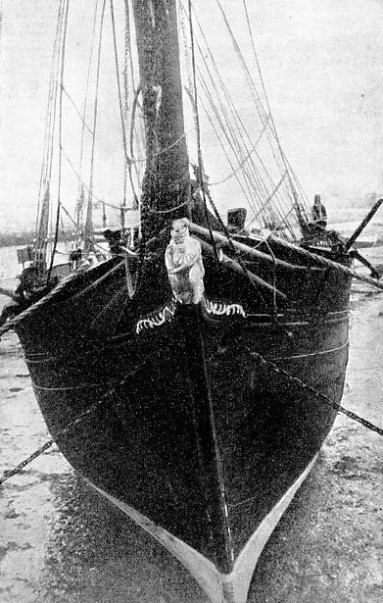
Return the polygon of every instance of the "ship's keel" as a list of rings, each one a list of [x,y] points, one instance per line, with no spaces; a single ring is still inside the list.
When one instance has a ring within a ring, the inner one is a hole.
[[[262,521],[241,551],[235,562],[233,571],[228,574],[221,573],[212,562],[187,544],[140,513],[130,506],[86,480],[90,485],[120,509],[131,519],[165,547],[189,572],[199,584],[212,603],[246,603],[252,577],[259,558],[267,541],[301,485],[317,460],[318,453],[308,465],[299,477],[270,512]]]

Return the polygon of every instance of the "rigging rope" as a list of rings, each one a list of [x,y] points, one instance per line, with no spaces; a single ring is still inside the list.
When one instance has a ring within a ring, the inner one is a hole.
[[[130,40],[130,30],[128,21],[129,19],[129,8],[125,2],[125,26],[124,43],[123,66],[122,72],[123,84],[123,108],[124,130],[126,132],[128,128],[129,97],[128,58],[129,60],[128,52],[128,48]],[[122,206],[127,206],[127,186],[128,170],[132,169],[125,160],[124,163],[123,186],[123,199]],[[121,226],[123,234],[125,231],[125,216],[123,211],[120,211],[120,218]],[[133,194],[133,200],[135,197],[135,192],[131,181],[131,186]],[[133,86],[132,90],[134,90]]]
[[[57,296],[68,284],[79,276],[79,272],[74,271],[64,278],[50,291],[40,299],[24,310],[16,316],[0,327],[0,336],[4,333],[12,329],[23,320],[40,308],[45,305],[53,298]],[[88,287],[92,287],[99,282],[100,282],[109,275],[118,270],[125,262],[121,261],[103,276]]]
[[[47,192],[50,188],[50,184],[53,162],[53,146],[56,124],[56,110],[58,94],[60,64],[62,49],[62,38],[65,27],[63,24],[66,7],[66,0],[61,0],[59,6],[54,46],[52,56],[52,65],[50,75],[48,98],[46,117],[46,126],[44,140],[44,152],[40,176],[39,188],[35,226],[35,234],[39,251],[45,256],[46,252],[46,244],[47,232],[39,232],[39,228],[47,229],[50,217],[49,206],[45,208],[45,203],[47,196]],[[45,210],[45,216],[42,215]]]
[[[171,213],[176,211],[182,207],[190,203],[190,199],[186,199],[186,200],[177,206],[171,208],[166,210],[156,210],[152,208],[151,207],[148,211],[151,213],[156,214],[166,214]]]
[[[242,152],[235,135],[226,110],[222,102],[220,103],[221,115],[215,104],[209,89],[209,86],[200,71],[199,78],[203,89],[208,102],[212,110],[214,116],[236,160],[239,164],[242,159]],[[242,177],[245,183],[246,191],[238,175],[238,172],[235,172],[235,176],[248,202],[250,207],[252,207],[252,187],[247,172],[242,169]],[[218,134],[217,129],[210,114],[211,112],[202,104],[204,106],[205,112],[209,120],[212,125],[230,166],[235,170],[228,153],[222,142],[222,138]],[[211,84],[213,81],[212,76],[209,74]],[[213,89],[215,88],[215,84],[213,83]]]
[[[264,108],[255,85],[253,78],[247,66],[239,46],[224,10],[223,9],[220,0],[215,0],[218,6],[223,18],[228,31],[231,38],[234,49],[238,57],[244,73],[246,76],[250,85],[250,89],[255,105],[257,108],[260,116],[263,115],[263,119],[267,118],[266,117],[266,112]],[[271,145],[272,152],[277,163],[279,163],[279,157],[275,155],[273,146]],[[275,131],[272,136],[275,140]]]
[[[266,122],[263,127],[263,128],[258,136],[258,137],[257,141],[253,144],[251,148],[239,164],[236,169],[231,172],[228,176],[221,180],[216,182],[209,183],[210,187],[222,184],[226,182],[236,175],[237,172],[241,169],[244,164],[251,156],[254,151],[255,151],[260,139],[262,136],[268,124],[267,122]]]
[[[100,26],[98,43],[97,54],[96,81],[94,103],[92,137],[89,185],[89,190],[85,228],[86,249],[87,251],[91,248],[93,240],[93,229],[92,206],[93,190],[94,170],[95,156],[96,134],[96,130],[98,115],[98,93],[100,78],[101,54],[105,12],[106,0],[103,0],[100,21]]]
[[[68,20],[69,4],[69,0],[67,0],[65,7],[65,12],[63,20],[62,43],[61,56],[59,98],[59,118],[58,122],[59,152],[58,177],[57,207],[56,222],[54,241],[51,256],[50,265],[47,274],[46,281],[49,282],[53,266],[58,239],[60,215],[61,197],[62,163],[62,120],[63,98],[63,90],[64,72],[65,60],[66,40]]]
[[[129,139],[131,160],[134,164],[136,174],[137,182],[142,183],[143,176],[138,167],[134,157],[134,138],[135,130],[136,114],[136,110],[139,105],[138,101],[138,97],[141,91],[141,86],[139,86],[135,92],[133,101],[132,106],[130,128],[130,134]],[[141,240],[142,234],[141,211],[141,197],[137,192],[134,185],[132,177],[130,175],[134,202],[134,206],[137,206],[139,219],[138,232],[139,230],[139,240]],[[131,163],[128,167],[131,172]],[[144,161],[146,162],[146,157]]]
[[[81,179],[79,174],[74,167],[72,162],[63,147],[62,151],[64,156],[72,170],[86,191],[90,193],[91,191],[88,185]],[[102,203],[109,207],[120,210],[122,205],[116,205],[105,201],[98,196],[92,190],[92,198],[96,200],[97,202]],[[123,211],[131,211],[132,208],[125,207]]]
[[[92,38],[89,57],[85,93],[83,111],[81,137],[80,147],[79,170],[78,175],[79,195],[78,218],[78,222],[82,221],[83,202],[82,175],[81,177],[82,171],[84,150],[85,128],[86,127],[90,133],[92,138],[95,136],[95,132],[86,125],[86,115],[88,103],[88,98],[90,83],[91,71],[96,35],[96,29],[99,1],[97,0],[94,13],[92,31]]]
[[[358,274],[356,271],[334,261],[313,252],[297,246],[291,243],[278,238],[278,243],[290,249],[292,249],[299,254],[308,259],[314,259],[324,266],[333,268],[356,279],[367,283],[383,291],[383,283],[376,279],[366,276]]]
[[[84,118],[81,114],[74,101],[66,89],[64,85],[62,85],[62,90],[63,92],[67,97],[71,103],[77,114],[81,122],[85,129],[87,129],[90,134],[93,135],[93,133],[91,129],[87,124]]]
[[[220,109],[226,124],[225,128],[221,125],[222,130],[226,133],[226,128],[228,141],[232,148],[234,154],[238,156],[238,162],[242,162],[243,155],[242,148],[237,140],[236,131],[240,138],[242,144],[246,147],[244,136],[250,140],[250,139],[237,110],[224,83],[213,55],[198,19],[197,19],[205,44],[208,50],[209,56],[215,69],[215,73],[218,78],[222,92],[223,92],[225,101],[220,101]],[[199,51],[203,62],[209,76],[211,85],[217,94],[218,99],[220,99],[219,91],[215,83],[215,79],[211,73],[205,58],[205,54],[199,45]],[[243,175],[248,182],[249,189],[250,193],[253,188],[256,193],[256,188],[252,182],[252,177],[250,173],[244,172]],[[214,102],[209,92],[209,86],[205,85],[205,92],[213,109],[217,115],[218,113],[214,106]],[[232,125],[225,106],[229,107],[234,124]],[[253,172],[253,177],[256,176],[256,172]],[[228,137],[230,134],[231,143]],[[265,120],[264,125],[268,122]]]
[[[120,78],[120,73],[117,46],[116,32],[114,11],[113,0],[110,0],[111,17],[112,23],[113,41],[115,64],[118,95],[118,99],[120,112],[121,128],[122,132],[123,146],[126,164],[131,164],[131,159],[128,153],[126,131],[123,106],[123,101]]]
[[[248,12],[246,0],[242,0],[245,12],[248,29],[252,46],[254,58],[256,63],[259,78],[263,91],[271,121],[275,137],[283,160],[287,171],[289,176],[291,186],[293,191],[297,192],[290,174],[288,167],[290,167],[282,147],[278,133],[275,124],[272,113],[266,89],[263,76],[255,46],[253,35]],[[300,205],[298,198],[296,198],[297,208],[298,212],[302,212],[307,222],[307,217],[305,214],[305,208]],[[297,185],[300,186],[299,180]]]
[[[202,99],[201,98],[201,103],[207,117],[210,123],[213,128],[218,140],[235,177],[240,188],[243,194],[250,206],[251,206],[251,199],[240,178],[239,177],[234,165],[226,149],[221,137],[215,124],[213,120]],[[223,130],[225,134],[225,130],[223,129]]]
[[[79,230],[79,226],[76,222],[72,217],[69,212],[62,203],[61,205],[61,208],[70,220],[75,227],[77,231]],[[55,252],[58,253],[63,253],[61,252]]]
[[[196,20],[203,38],[210,59],[215,69],[216,78],[213,76],[206,60],[206,54],[197,43],[200,56],[210,80],[210,86],[206,83],[199,69],[199,78],[203,84],[203,89],[208,101],[224,135],[240,165],[245,167],[245,159],[251,152],[253,145],[246,128],[242,121],[219,72],[218,68],[197,16]],[[254,206],[254,194],[260,206],[263,199],[270,196],[270,192],[276,185],[257,151],[257,159],[268,182],[263,182],[261,173],[252,161],[252,171],[248,161],[246,168],[242,170],[242,177],[246,183],[248,194],[244,189],[240,179],[237,180],[249,204],[253,208],[254,214],[258,213]],[[231,161],[211,117],[211,112],[204,107],[205,111],[228,160],[233,172],[238,173],[232,165]],[[286,208],[282,211],[275,203],[272,210],[278,214],[280,222],[284,220],[289,213]],[[264,111],[259,115],[263,124],[261,134],[268,130],[268,115]],[[221,118],[210,91],[212,88],[215,92],[219,102],[219,110],[223,117]],[[295,238],[292,226],[288,220],[284,225],[289,229],[291,237]],[[225,98],[225,102],[220,99],[220,94],[217,88],[216,81],[218,81]],[[287,200],[280,198],[278,203],[287,204]],[[226,107],[230,108],[232,119],[228,115]],[[237,140],[237,133],[241,140],[241,146]]]
[[[126,130],[126,119],[124,115],[123,97],[121,88],[119,62],[118,56],[116,32],[114,9],[113,0],[110,0],[111,17],[112,23],[113,40],[115,63],[116,76],[120,114],[123,150],[125,162],[124,163],[124,183],[123,202],[120,210],[121,224],[123,232],[125,228],[125,214],[124,212],[126,204],[126,171],[128,174],[131,188],[134,199],[136,196],[131,167],[132,163],[132,158],[128,155],[128,150]],[[127,45],[127,39],[128,34],[127,25],[127,15],[129,15],[129,11],[128,7],[126,11],[125,28],[125,57],[126,59]],[[127,81],[125,78],[125,107],[127,111]],[[126,71],[123,75],[127,75]]]
[[[194,112],[196,125],[197,143],[197,147],[198,163],[200,176],[199,180],[200,180],[199,184],[202,186],[203,182],[202,180],[204,172],[203,167],[201,147],[201,136],[199,118],[198,99],[196,79],[196,70],[195,57],[194,42],[193,23],[191,11],[191,0],[188,0],[189,14],[189,22],[191,43],[192,53],[192,69],[193,75],[194,97]]]
[[[196,77],[196,68],[195,59],[194,38],[192,12],[191,0],[188,0],[190,33],[192,53],[192,68],[194,92],[194,112],[197,136],[197,148],[198,164],[199,172],[195,175],[197,179],[199,187],[202,191],[203,203],[205,211],[205,215],[210,233],[211,242],[217,259],[219,257],[212,230],[209,214],[207,208],[204,181],[204,171],[201,147],[201,137],[199,117],[198,100]]]
[[[282,175],[277,185],[276,185],[274,189],[268,197],[264,202],[258,211],[259,212],[255,214],[254,219],[257,219],[261,213],[267,206],[272,198],[273,198],[278,191],[283,182],[288,174],[286,170]]]
[[[226,106],[230,108],[233,118],[235,126],[241,138],[241,134],[236,117],[238,114],[228,92],[218,69],[217,65],[198,18],[194,12],[196,21],[202,36],[217,77],[215,78],[210,69],[205,57],[205,53],[198,42],[196,42],[200,57],[204,65],[210,81],[210,87],[206,82],[199,68],[199,79],[207,99],[224,135],[235,157],[240,163],[242,156],[242,152],[229,117]],[[243,187],[238,178],[237,179],[245,195],[250,206],[252,205],[251,194],[251,187],[245,172],[242,173],[248,189],[248,194],[244,191]],[[226,149],[224,147],[211,118],[209,111],[205,108],[206,115],[213,126],[217,136],[228,160],[231,165]],[[223,92],[226,103],[222,100],[215,80],[217,79]],[[219,111],[213,99],[210,88],[215,91],[219,105]]]

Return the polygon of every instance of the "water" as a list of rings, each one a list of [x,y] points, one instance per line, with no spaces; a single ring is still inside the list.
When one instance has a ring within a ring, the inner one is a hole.
[[[163,548],[89,487],[78,477],[56,449],[52,448],[27,467],[22,474],[11,478],[0,489],[0,603],[207,603],[207,598],[192,578]],[[340,415],[314,469],[273,534],[260,559],[249,594],[249,603],[380,603],[383,598],[383,548],[382,541],[383,441],[381,437]],[[383,413],[381,401],[383,361],[380,348],[383,335],[383,297],[364,285],[354,293],[351,316],[351,352],[343,405],[377,424],[382,425]],[[0,429],[1,445],[0,472],[15,465],[49,438],[36,402],[17,338],[14,333],[6,333],[0,343]]]

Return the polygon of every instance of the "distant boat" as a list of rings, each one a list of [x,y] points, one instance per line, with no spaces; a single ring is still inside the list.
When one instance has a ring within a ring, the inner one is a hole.
[[[256,68],[248,69],[225,11],[218,2],[218,17],[238,60],[236,78],[242,72],[251,101],[242,115],[234,101],[232,90],[219,73],[215,55],[210,51],[209,32],[199,27],[199,17],[188,4],[169,0],[134,0],[125,4],[124,36],[115,35],[118,27],[112,8],[116,71],[125,165],[124,187],[132,185],[131,196],[137,195],[139,220],[127,239],[124,224],[116,235],[112,258],[84,272],[72,275],[25,315],[16,327],[25,355],[37,400],[52,436],[69,462],[89,483],[157,539],[188,568],[213,603],[245,603],[255,565],[268,538],[313,465],[336,416],[336,406],[342,398],[348,356],[350,276],[343,268],[351,265],[350,255],[335,236],[310,224],[308,204],[281,146],[262,84],[255,84]],[[211,176],[214,167],[204,160],[203,126],[215,132],[228,162],[224,179],[232,178],[249,202],[249,209],[238,205],[234,196],[226,219],[215,206]],[[56,119],[64,119],[60,97],[65,87],[64,54],[69,3],[61,1],[56,50],[58,82],[50,92],[56,100]],[[92,54],[101,58],[104,11],[98,3],[89,18],[99,32]],[[197,144],[187,145],[185,132],[186,106],[194,113]],[[45,261],[47,210],[40,212],[38,249]],[[182,40],[189,67],[188,94],[183,94],[180,57]],[[139,157],[134,150],[140,123],[145,125],[145,157]],[[136,39],[140,78],[129,78],[130,63]],[[50,169],[46,170],[42,205],[48,208]],[[131,86],[131,104],[126,108],[123,81]],[[97,122],[95,113],[90,129],[94,148]],[[127,44],[119,54],[117,43],[122,36]],[[129,58],[123,79],[121,57]],[[207,11],[211,3],[207,0],[199,10]],[[97,107],[99,79],[93,105]],[[79,422],[75,419],[89,411]]]

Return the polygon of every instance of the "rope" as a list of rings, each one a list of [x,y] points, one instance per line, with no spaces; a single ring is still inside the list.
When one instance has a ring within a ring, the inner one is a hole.
[[[160,352],[156,351],[148,356],[133,369],[126,374],[123,379],[110,388],[101,398],[94,403],[66,426],[56,433],[56,438],[67,434],[70,430],[81,422],[101,405],[111,394],[115,393],[118,388],[125,384],[127,380],[136,374],[147,362],[147,361]],[[0,477],[0,485],[2,484],[13,476],[21,472],[23,468],[29,464],[35,459],[52,446],[56,442],[52,439],[50,439],[20,463],[11,470],[5,471]]]
[[[263,366],[284,377],[289,381],[299,385],[302,389],[310,392],[318,399],[349,418],[381,436],[383,436],[383,429],[342,406],[329,398],[328,396],[317,390],[312,386],[295,377],[285,370],[280,368],[274,363],[266,359],[260,354],[256,352],[252,352],[247,346],[244,346],[250,356],[258,360]],[[155,354],[150,355],[130,372],[126,374],[122,380],[110,389],[98,400],[65,427],[57,432],[56,437],[67,434],[70,430],[81,422],[99,406],[104,402],[106,398],[116,391],[120,387],[125,384],[128,378],[133,376],[150,358],[158,352],[153,353]],[[15,475],[20,473],[25,467],[47,450],[54,444],[54,440],[50,439],[20,463],[11,470],[4,471],[0,479],[0,485]]]
[[[272,236],[261,240],[264,242],[273,240],[280,245],[285,247],[294,252],[311,260],[315,260],[321,265],[327,268],[331,267],[335,270],[343,273],[356,279],[367,283],[383,291],[383,283],[376,279],[362,275],[342,264],[324,257],[315,253],[296,246],[292,243],[279,238],[274,240]],[[223,233],[219,232],[212,234],[217,238],[226,237],[228,245],[235,256],[239,253],[234,246],[245,248],[246,246],[232,238],[221,218],[213,201],[209,192],[207,190],[207,195],[215,213],[222,226]],[[256,251],[252,246],[248,253],[256,255],[265,260],[273,261],[272,258],[261,252]],[[191,223],[190,228],[197,232],[202,228]],[[275,261],[280,264],[283,262],[275,257]],[[287,262],[293,268],[297,267]]]
[[[39,300],[24,310],[19,314],[15,317],[10,320],[4,325],[0,329],[0,336],[13,328],[33,312],[37,309],[46,304],[51,298],[55,296],[70,282],[76,277],[78,276],[78,273],[73,273],[63,278],[57,286],[52,289],[49,293]]]
[[[124,209],[124,211],[129,211],[133,208],[121,208],[121,205],[115,205],[107,202],[102,199],[95,194],[90,188],[81,178],[80,174],[76,170],[72,162],[69,157],[66,153],[64,149],[62,149],[64,156],[66,159],[72,170],[77,177],[79,181],[88,193],[92,192],[92,197],[98,202],[103,203],[107,206],[119,210]]]
[[[57,49],[59,45],[59,40],[61,28],[62,13],[63,7],[63,2],[60,2],[58,12],[55,39],[51,62],[52,64],[50,75],[48,98],[46,113],[46,127],[44,137],[44,153],[40,176],[35,227],[35,231],[37,234],[38,228],[43,185],[46,187],[48,179],[48,163],[50,160],[50,155],[52,151],[51,145],[52,113],[55,117],[55,111],[52,112],[52,104],[55,106],[55,97],[54,90],[57,90],[57,83],[58,79],[55,71],[56,67],[55,66],[57,59]]]
[[[136,117],[136,111],[139,106],[138,98],[141,91],[141,86],[139,85],[134,95],[132,106],[131,116],[130,123],[130,134],[129,138],[130,150],[131,162],[128,166],[128,171],[134,198],[138,200],[137,204],[139,209],[140,221],[140,233],[141,231],[141,215],[140,200],[135,188],[132,175],[132,165],[134,165],[136,176],[138,182],[142,181],[142,172],[140,175],[138,164],[135,160],[134,155],[134,140]],[[140,147],[139,134],[139,130],[137,129],[138,134],[136,135],[137,141],[137,146]],[[127,10],[129,13],[129,9],[127,5]],[[146,158],[142,161],[145,162]]]
[[[349,268],[341,264],[317,254],[311,251],[306,250],[291,243],[278,238],[278,243],[290,249],[292,249],[299,254],[306,258],[313,259],[317,261],[324,266],[333,268],[356,279],[367,283],[383,291],[383,283],[371,277],[360,275],[356,271]]]
[[[59,94],[58,90],[60,78],[60,62],[64,51],[66,26],[65,14],[67,14],[68,4],[66,0],[61,0],[57,20],[55,40],[52,58],[52,64],[50,76],[48,99],[46,118],[46,126],[44,140],[44,152],[40,176],[38,199],[35,226],[36,250],[40,252],[42,257],[46,258],[47,250],[47,242],[50,213],[49,201],[47,202],[49,194],[50,182],[53,164],[53,146],[56,127],[56,117],[57,113],[56,108]],[[43,201],[41,200],[43,187],[44,189]],[[51,223],[50,228],[52,233],[53,228]]]
[[[83,109],[83,116],[81,119],[82,123],[79,164],[79,174],[81,174],[82,170],[84,150],[85,126],[88,130],[93,138],[95,134],[86,124],[85,119],[88,102],[88,98],[91,74],[91,70],[96,34],[96,26],[99,0],[97,0],[94,12],[92,32],[92,39],[87,72],[87,76]],[[83,195],[83,186],[81,176],[76,174],[79,182],[79,198],[81,199]],[[83,202],[79,210],[79,216],[81,212],[81,218],[82,220]]]
[[[84,128],[92,135],[93,135],[93,133],[91,129],[87,124],[84,118],[81,114],[74,101],[65,88],[63,84],[62,85],[62,90],[65,95],[66,95],[76,112]]]
[[[257,213],[254,200],[260,205],[264,197],[269,195],[268,189],[275,186],[270,175],[253,144],[223,81],[201,27],[197,19],[203,37],[210,57],[214,66],[217,77],[213,77],[207,64],[202,49],[198,46],[201,57],[211,81],[210,87],[205,82],[201,73],[200,77],[204,85],[204,92],[209,102],[216,119],[238,163],[243,167],[242,176],[246,184],[247,192],[245,192],[242,183],[237,175],[238,169],[234,168],[215,126],[212,122],[209,111],[205,108],[209,120],[212,124],[216,134],[232,169],[251,208]],[[223,116],[222,120],[215,105],[209,89],[214,89],[219,99],[220,95],[216,85],[215,78],[219,81],[220,87],[224,94],[225,102],[220,101],[220,110]],[[252,161],[248,163],[249,155],[254,151],[265,176],[270,184],[267,186],[262,177],[260,171]],[[269,116],[261,117],[263,127],[257,141],[257,145],[267,129]],[[230,108],[234,127],[226,110],[226,106]],[[237,132],[241,140],[241,145],[237,142]],[[244,146],[245,154],[240,145]],[[246,161],[248,165],[244,168]]]
[[[232,171],[228,176],[221,180],[216,182],[209,183],[209,187],[220,185],[226,182],[236,175],[236,174],[248,160],[254,152],[255,152],[259,142],[263,135],[267,127],[268,123],[266,122],[263,127],[259,135],[258,136],[257,140],[252,146],[243,159],[239,163],[235,170]]]
[[[271,109],[267,93],[260,64],[256,50],[249,17],[246,0],[242,0],[245,12],[247,24],[255,60],[257,67],[259,79],[261,84],[270,118],[274,134],[280,153],[289,177],[290,184],[292,188],[297,207],[298,219],[300,214],[304,216],[307,223],[307,218],[304,209],[299,202],[297,192],[295,187],[289,169],[288,171],[289,163],[282,148],[280,140],[271,111]],[[300,184],[298,180],[298,187]]]
[[[0,336],[4,333],[10,330],[35,311],[48,303],[51,299],[55,297],[73,280],[78,277],[80,273],[76,272],[73,272],[62,279],[49,293],[33,304],[24,310],[0,328]],[[121,262],[113,267],[109,272],[87,288],[94,286],[98,282],[103,279],[108,275],[117,270],[124,263]]]
[[[259,216],[267,206],[273,197],[275,196],[282,184],[288,174],[286,170],[282,175],[279,181],[276,185],[273,190],[267,198],[259,209],[257,213],[255,214],[254,219],[257,219]]]
[[[18,324],[28,316],[46,304],[53,298],[57,296],[67,285],[78,277],[82,273],[77,272],[73,272],[65,277],[46,295],[17,315],[0,328],[0,336],[4,333],[14,328],[14,326]],[[97,284],[102,281],[108,276],[120,268],[124,261],[121,261],[108,272],[80,292],[82,293],[92,288]]]
[[[247,190],[249,187],[246,178],[245,179],[246,189],[243,182],[242,182],[226,148],[224,142],[212,117],[210,113],[211,113],[207,108],[202,99],[201,100],[201,104],[218,140],[232,171],[243,194],[251,208],[252,203],[251,198],[251,191]],[[232,147],[232,144],[228,135],[228,130],[223,127],[221,119],[219,115],[215,115],[218,123],[221,128],[222,132],[235,156],[235,151]]]
[[[69,165],[83,187],[89,192],[91,191],[90,187],[82,180],[80,175],[77,171],[67,153],[63,147],[62,149],[63,154]],[[123,207],[120,205],[116,205],[105,201],[98,196],[92,191],[92,195],[94,199],[99,202],[104,204],[109,207],[125,211],[131,211],[135,208]],[[157,156],[168,151],[170,149],[181,142],[182,139],[186,137],[184,133],[180,138],[175,141],[169,146],[154,154],[154,156]],[[145,159],[139,158],[138,159],[132,158],[131,162],[132,164],[146,161]]]
[[[220,0],[215,0],[220,10],[232,42],[235,51],[242,67],[244,73],[249,81],[250,89],[255,105],[257,108],[259,115],[262,120],[266,120],[266,112],[264,108],[255,85],[254,81],[245,61],[239,46],[221,3]],[[277,157],[272,146],[271,149],[276,162],[281,167],[279,159],[283,159],[281,152],[280,143],[279,143],[274,129],[273,133],[273,138],[277,143],[280,154],[280,157]]]
[[[208,44],[200,23],[197,16],[195,15],[196,22],[203,37],[206,47],[217,77],[215,78],[210,69],[205,57],[205,53],[197,41],[197,47],[208,76],[210,80],[210,87],[206,82],[200,70],[199,71],[199,79],[210,107],[214,116],[235,158],[239,163],[243,159],[240,145],[239,145],[229,116],[226,107],[230,108],[233,115],[233,120],[237,130],[241,136],[238,124],[238,114],[228,93],[218,69],[213,55]],[[246,192],[237,174],[235,174],[238,182],[250,206],[252,205],[251,192],[251,185],[246,171],[242,171],[242,176],[248,189]],[[228,161],[233,170],[234,169],[228,153],[222,142],[222,138],[219,135],[216,127],[210,115],[211,111],[204,107],[205,112],[213,128]],[[214,102],[210,89],[214,90],[218,98],[220,113]],[[225,102],[221,100],[219,90],[216,83],[216,78],[219,82],[225,98]]]
[[[201,72],[199,70],[199,79],[208,102],[211,108],[211,111],[201,102],[209,121],[212,126],[223,151],[231,168],[231,172],[224,182],[234,175],[250,207],[255,211],[254,197],[259,198],[260,194],[257,187],[262,188],[262,182],[255,168],[253,161],[246,166],[253,152],[259,157],[256,148],[265,130],[263,128],[254,146],[249,139],[252,148],[248,148],[241,133],[241,122],[223,82],[221,82],[221,87],[224,93],[227,104],[231,109],[235,126],[232,125],[229,115],[228,115],[223,101],[220,102],[220,106],[221,116],[214,102],[210,89],[213,88],[219,98],[219,93],[213,78],[207,65],[205,64],[211,83],[211,87],[207,84]],[[216,126],[211,116],[212,112],[234,156],[235,160],[242,169],[241,174],[244,184],[238,174],[239,167],[235,168]],[[247,152],[245,155],[241,146],[238,142],[234,129],[236,129]],[[206,63],[201,48],[198,46],[201,55]]]
[[[196,124],[197,144],[197,149],[199,172],[200,176],[199,178],[200,182],[199,183],[203,192],[203,184],[202,180],[203,176],[203,167],[201,147],[201,136],[199,118],[198,100],[196,78],[196,69],[195,58],[194,39],[193,26],[191,0],[188,0],[189,18],[190,33],[192,53],[192,71],[193,75],[194,97],[194,110]],[[206,201],[204,197],[204,201],[206,205]]]
[[[128,154],[127,142],[124,117],[123,104],[120,75],[117,46],[116,32],[113,0],[110,0],[111,18],[112,24],[113,42],[115,62],[116,75],[118,95],[122,133],[123,145],[125,160],[127,164],[131,163],[131,159]]]
[[[264,197],[270,197],[270,190],[276,189],[271,175],[258,153],[256,155],[259,166],[253,162],[246,161],[252,150],[253,144],[249,136],[248,132],[235,108],[223,81],[219,74],[215,61],[197,18],[196,19],[206,44],[207,50],[218,77],[213,77],[205,59],[207,53],[198,46],[202,61],[210,78],[211,85],[204,84],[204,92],[213,110],[206,111],[209,120],[211,123],[210,112],[214,115],[238,163],[243,167],[242,176],[249,191],[244,195],[256,214],[254,200],[260,206]],[[276,163],[281,171],[286,171],[288,167],[284,163],[279,149],[276,155],[276,149],[277,141],[273,130],[268,122],[273,117],[266,112],[252,83],[251,88],[252,92],[257,94],[256,104],[260,120],[263,125],[261,135],[265,132]],[[290,220],[286,221],[286,217],[292,214],[287,212],[287,208],[282,210],[278,205],[287,205],[291,199],[278,192],[278,199],[274,201],[271,210],[288,229],[291,237],[295,240],[294,231],[295,224]],[[222,121],[209,90],[214,89],[220,100],[220,94],[216,86],[216,81],[218,81],[225,98],[225,102],[220,101],[220,111],[224,117]],[[243,58],[228,23],[225,19],[228,30],[243,67]],[[219,141],[227,158],[227,152],[222,144],[222,140],[213,126]],[[231,111],[232,117],[231,119],[226,110],[227,106]],[[246,77],[251,79],[249,72],[245,69]],[[289,173],[289,184],[292,189],[291,177]],[[292,193],[296,204],[297,194]],[[241,145],[236,140],[239,134]],[[220,10],[224,16],[221,5]],[[246,170],[243,168],[247,162]],[[232,172],[236,174],[237,169]]]
[[[167,210],[157,210],[150,208],[149,211],[150,213],[159,214],[165,214],[170,213],[176,211],[180,208],[184,206],[190,202],[190,200],[189,199],[185,199],[187,200],[177,206]]]
[[[79,231],[79,229],[78,225],[74,219],[72,217],[68,211],[65,207],[65,206],[61,204],[61,208],[70,220],[75,227],[77,231]],[[59,253],[63,253],[59,251],[56,251],[56,253],[61,254]],[[78,232],[76,233],[78,234]]]
[[[169,145],[154,153],[153,152],[153,157],[157,157],[164,153],[168,152],[171,148],[177,145],[187,136],[184,132],[179,138]],[[131,163],[145,163],[146,161],[146,157],[140,157],[136,158],[132,157],[131,159]]]
[[[306,390],[313,394],[319,399],[339,412],[343,414],[352,420],[359,423],[368,429],[377,433],[383,437],[383,429],[363,418],[359,416],[355,413],[343,407],[342,405],[335,402],[326,395],[318,391],[312,386],[304,382],[300,379],[292,375],[287,371],[278,367],[277,365],[270,361],[265,359],[262,355],[256,352],[252,352],[246,345],[245,347],[251,357],[255,358],[264,366],[271,369],[276,373],[281,375],[289,381],[297,384],[304,390]]]
[[[199,186],[202,192],[203,202],[207,222],[211,240],[216,258],[219,258],[218,253],[214,239],[209,214],[207,208],[204,181],[203,182],[204,172],[201,147],[201,135],[199,117],[198,99],[196,77],[196,70],[193,27],[192,10],[191,0],[188,1],[190,34],[192,53],[192,69],[194,92],[193,106],[194,110],[194,114],[197,136],[197,146],[198,166],[199,170],[198,174],[195,174],[197,178]]]
[[[60,80],[59,105],[59,123],[58,127],[59,145],[58,184],[57,193],[57,209],[56,218],[55,233],[51,256],[49,269],[48,270],[46,279],[47,283],[50,281],[58,240],[60,216],[61,196],[62,166],[62,123],[63,101],[63,90],[64,72],[65,60],[66,40],[68,20],[69,4],[69,0],[67,0],[65,8],[65,13],[63,22],[62,43],[61,59]]]
[[[100,27],[98,43],[97,56],[96,81],[94,102],[93,121],[93,129],[91,152],[90,167],[89,190],[86,219],[85,224],[85,229],[86,243],[89,239],[93,244],[93,230],[92,209],[93,188],[94,170],[95,156],[96,134],[96,130],[98,115],[98,93],[100,78],[101,54],[105,12],[106,0],[103,0],[100,23]]]
[[[131,77],[132,87],[133,91],[136,88],[135,83],[134,71],[133,58],[133,54],[131,49],[130,20],[130,15],[129,2],[125,1],[125,53],[129,53],[129,58]]]
[[[251,276],[251,274],[240,256],[240,252],[235,248],[232,238],[217,209],[209,191],[205,192],[211,204],[215,214],[217,218],[220,222],[223,229],[225,235],[228,241],[229,246],[244,274],[251,286],[256,292],[260,298],[261,302],[267,310],[269,309],[265,299],[257,286]],[[273,310],[270,314],[271,318],[276,326],[289,338],[291,338],[291,334],[279,321]],[[269,259],[273,262],[272,258]]]
[[[129,8],[125,2],[125,21],[124,44],[122,75],[123,101],[123,109],[122,114],[124,134],[126,140],[126,133],[128,126],[129,98],[128,50],[128,46],[130,41],[129,9]],[[130,172],[130,168],[124,156],[123,194],[123,200],[122,205],[124,208],[127,204],[127,177],[129,176],[132,188],[133,198],[135,198],[135,193]],[[122,232],[125,233],[125,215],[123,211],[120,211],[120,220]],[[111,11],[113,14],[113,6],[111,1]],[[114,13],[112,18],[114,30]],[[132,90],[134,90],[133,81],[132,83]],[[115,34],[113,30],[113,38]]]

